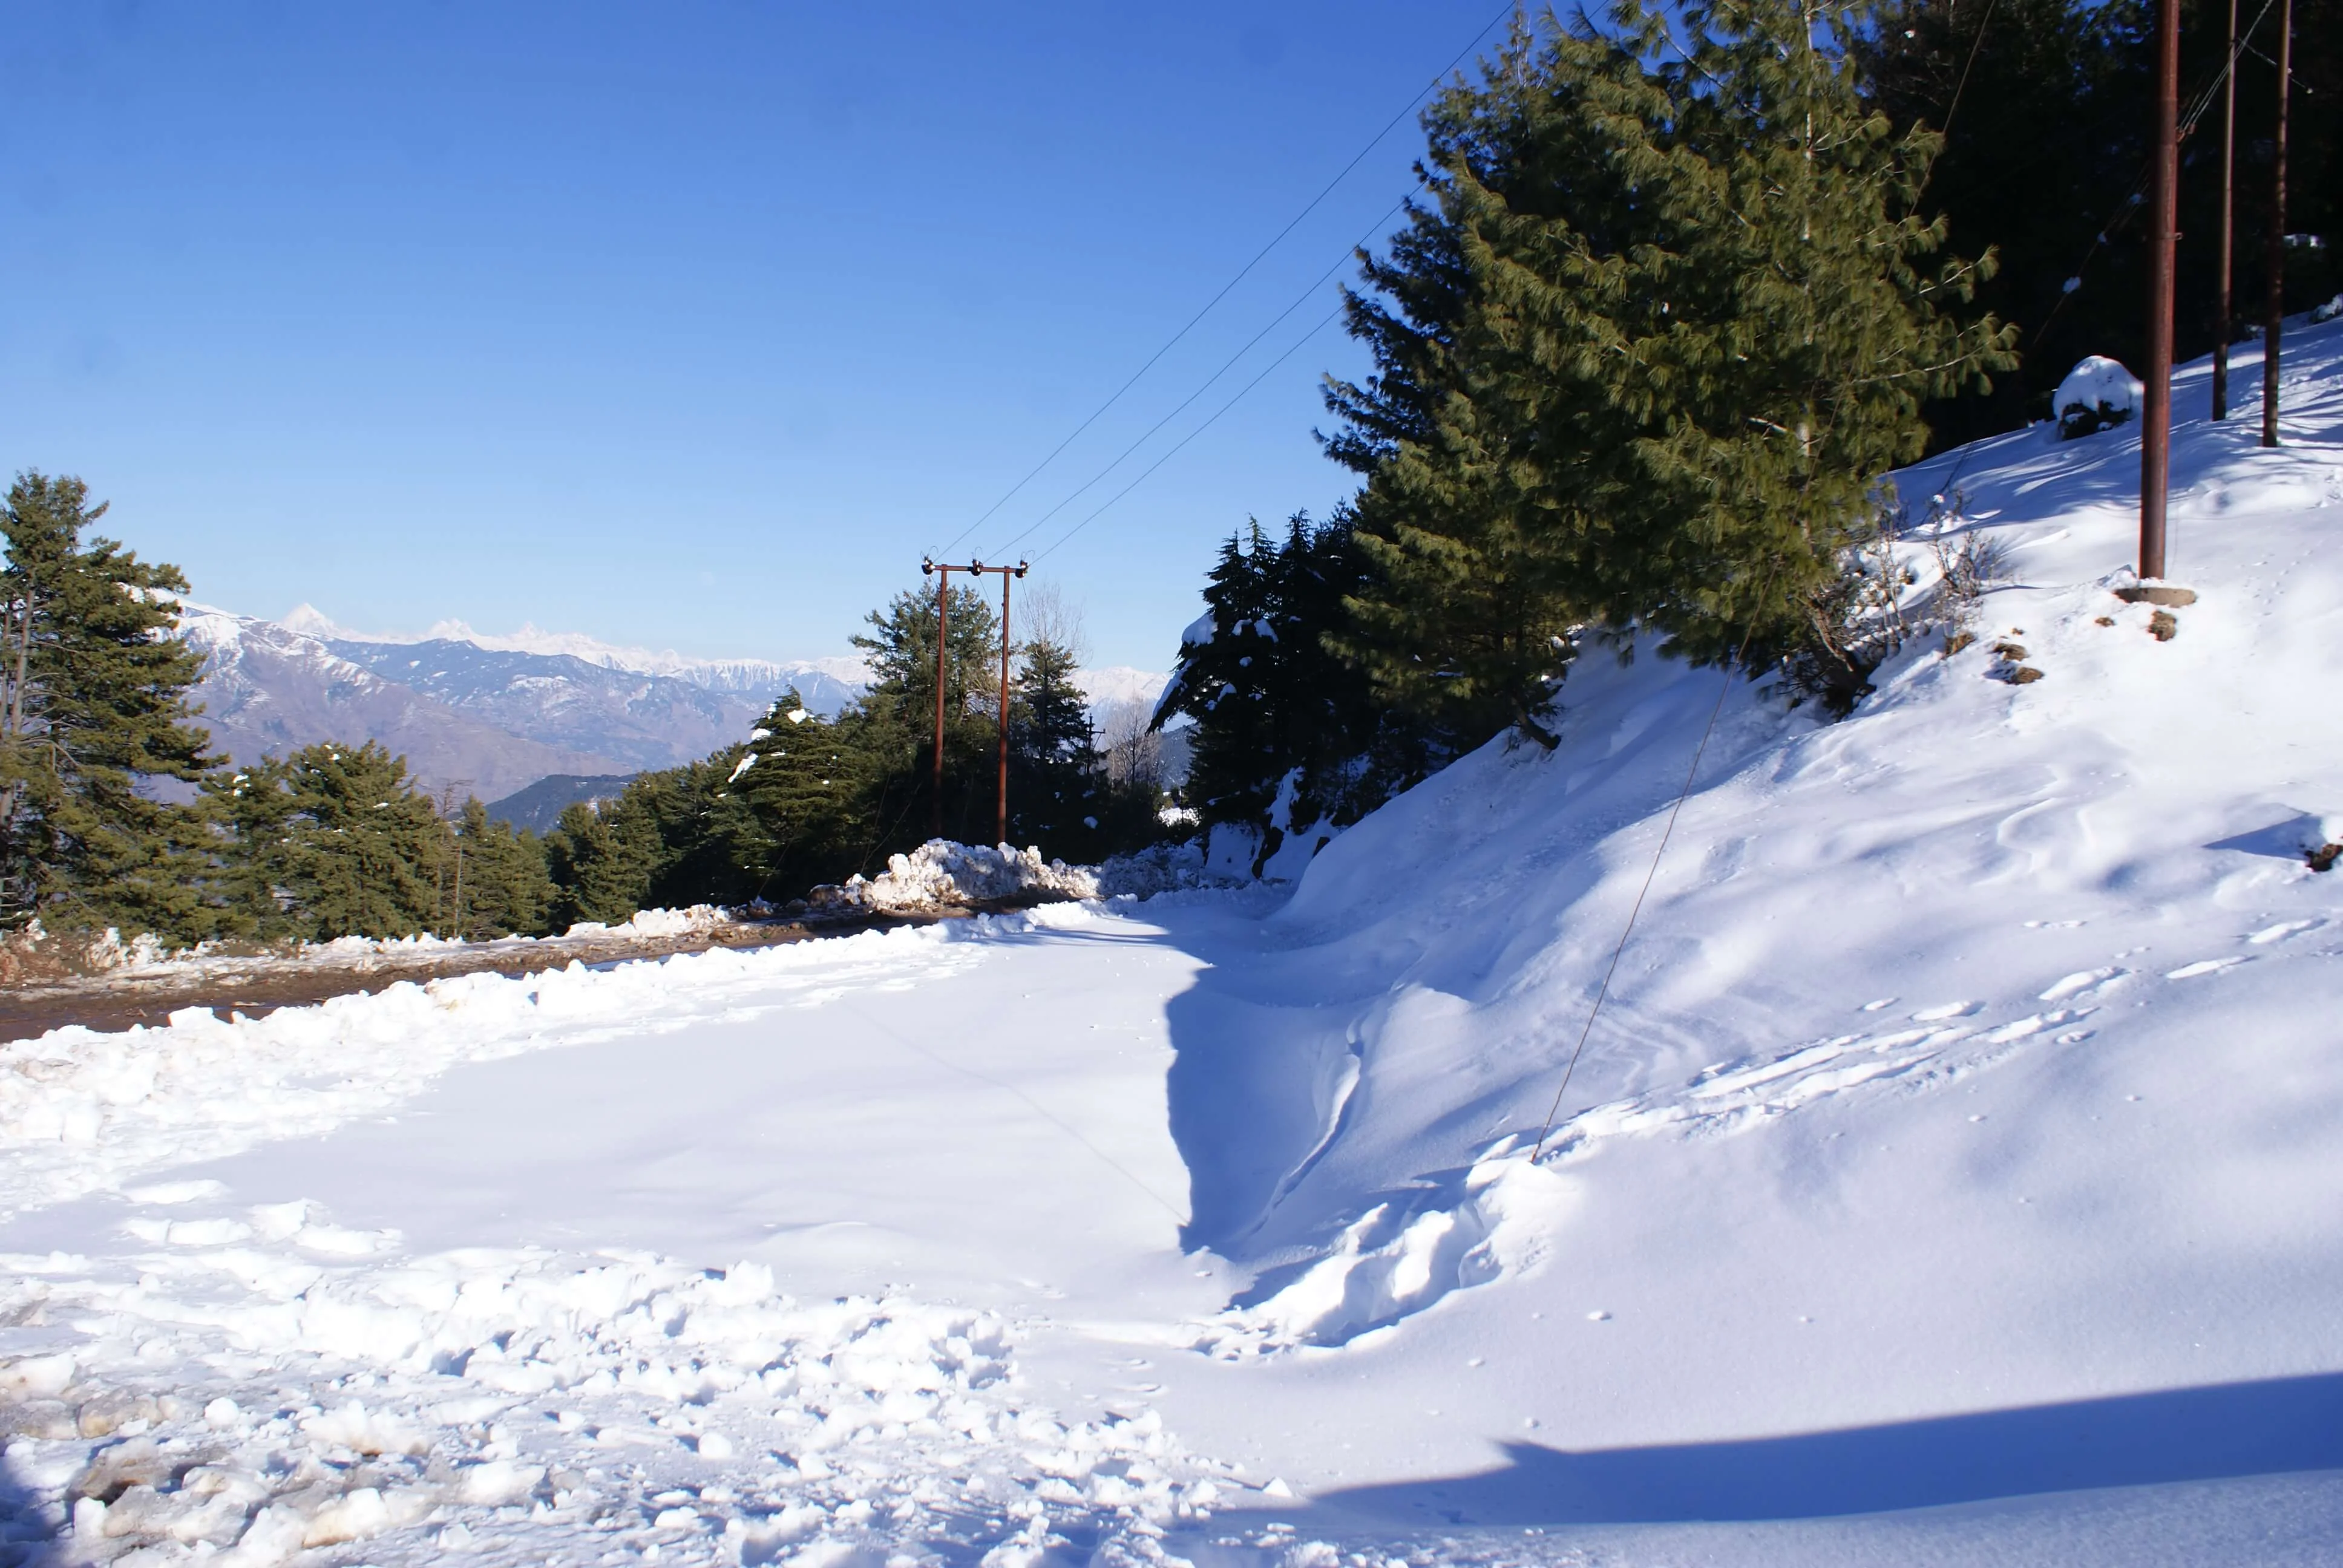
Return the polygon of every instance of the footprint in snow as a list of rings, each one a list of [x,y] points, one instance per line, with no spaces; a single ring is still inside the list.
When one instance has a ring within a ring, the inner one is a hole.
[[[2252,933],[2244,940],[2250,945],[2260,946],[2285,940],[2327,924],[2324,920],[2315,918],[2280,923]]]
[[[2109,966],[2067,974],[2041,993],[2037,999],[2046,1001],[2056,1001],[2084,990],[2103,989],[2126,977],[2130,971],[2117,966]]]
[[[1936,1022],[1970,1015],[1981,1010],[1983,1003],[1976,1001],[1958,1001],[1920,1010],[1909,1015],[1914,1022]]]
[[[2227,970],[2252,961],[2249,958],[2234,956],[2225,958],[2203,960],[2188,964],[2167,972],[2165,978],[2176,980],[2195,978]]]

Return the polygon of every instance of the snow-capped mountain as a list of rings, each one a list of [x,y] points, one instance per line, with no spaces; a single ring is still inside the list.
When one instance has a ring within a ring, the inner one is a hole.
[[[459,783],[484,799],[497,799],[550,773],[603,774],[625,770],[618,760],[592,749],[562,745],[501,728],[349,660],[317,639],[275,623],[191,603],[182,608],[181,634],[206,655],[206,675],[197,694],[214,749],[247,762],[326,739],[376,739],[403,757],[429,789]]]
[[[514,638],[369,638],[351,633],[307,606],[280,623],[189,603],[181,616],[182,634],[208,656],[200,696],[215,748],[245,761],[326,739],[375,739],[407,758],[411,769],[431,788],[455,785],[493,800],[550,775],[609,776],[672,766],[708,755],[744,735],[773,698],[794,687],[817,710],[834,711],[858,690],[855,661],[833,659],[792,666],[749,660],[691,662],[672,655],[642,655],[634,664],[672,659],[670,674],[628,665],[635,650],[529,631]],[[587,648],[603,657],[502,646],[531,642]]]
[[[585,634],[547,631],[528,622],[512,634],[482,633],[460,619],[441,619],[422,634],[367,633],[341,626],[309,604],[302,604],[278,624],[324,642],[400,646],[441,642],[465,643],[492,652],[572,658],[609,669],[675,678],[715,691],[748,695],[761,702],[794,687],[816,711],[833,712],[860,690],[868,679],[867,664],[858,656],[837,656],[789,662],[752,658],[699,659],[676,652],[608,643]]]
[[[442,620],[423,635],[354,631],[306,603],[277,622],[189,603],[181,616],[182,633],[210,658],[200,697],[216,749],[246,761],[324,739],[382,741],[433,789],[454,784],[493,801],[554,774],[601,779],[692,762],[743,738],[773,699],[792,689],[815,711],[832,715],[858,696],[869,676],[859,656],[781,662],[754,658],[703,659],[526,626],[511,635],[482,634],[461,621]],[[1165,677],[1123,666],[1078,672],[1077,679],[1101,722],[1161,689]]]

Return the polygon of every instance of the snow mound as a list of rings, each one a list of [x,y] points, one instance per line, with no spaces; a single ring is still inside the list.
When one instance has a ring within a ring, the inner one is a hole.
[[[2055,390],[2052,405],[2062,435],[2071,437],[2129,421],[2137,417],[2145,392],[2144,385],[2119,362],[2105,357],[2090,356],[2078,362]]]
[[[1069,1535],[1101,1538],[1144,1559],[1155,1533],[1211,1508],[1228,1473],[1182,1452],[1151,1411],[1064,1422],[1018,1387],[1010,1326],[991,1313],[894,1296],[802,1302],[779,1292],[766,1265],[699,1269],[651,1255],[475,1250],[354,1267],[324,1266],[289,1247],[237,1247],[136,1255],[90,1276],[53,1257],[8,1257],[0,1305],[15,1321],[68,1312],[87,1338],[84,1355],[15,1362],[0,1382],[0,1417],[38,1441],[11,1449],[33,1479],[63,1492],[75,1543],[160,1563],[216,1551],[219,1563],[281,1564],[305,1548],[373,1540],[377,1561],[437,1562],[449,1551],[521,1550],[534,1562],[562,1546],[652,1559],[665,1547],[696,1562],[882,1561],[909,1542],[970,1562],[988,1551],[1061,1548]]]
[[[316,1133],[394,1104],[453,1066],[636,1031],[667,1032],[738,1008],[751,995],[758,1008],[811,1006],[909,974],[949,974],[976,960],[980,949],[952,930],[864,933],[824,942],[699,952],[592,970],[580,962],[520,978],[480,972],[338,997],[315,1007],[282,1008],[258,1019],[223,1020],[206,1008],[180,1009],[165,1024],[107,1034],[73,1026],[0,1048],[0,1215],[110,1188],[139,1172],[179,1161],[222,1157],[271,1139]]]
[[[988,903],[1095,899],[1101,893],[1095,870],[1043,859],[1037,849],[971,846],[934,839],[910,853],[890,856],[888,869],[873,879],[855,875],[840,887],[817,889],[806,902],[810,911],[826,915],[930,913]]]
[[[728,923],[729,917],[723,909],[701,903],[681,910],[660,909],[639,910],[626,922],[614,926],[599,922],[583,922],[571,926],[564,936],[572,939],[593,937],[631,937],[654,940],[701,934]]]
[[[1412,1201],[1380,1201],[1343,1229],[1334,1247],[1259,1302],[1236,1307],[1200,1335],[1197,1347],[1229,1359],[1292,1345],[1340,1346],[1422,1310],[1454,1290],[1533,1271],[1547,1256],[1549,1239],[1566,1216],[1571,1188],[1565,1179],[1531,1161],[1509,1138],[1456,1183],[1425,1189]]]

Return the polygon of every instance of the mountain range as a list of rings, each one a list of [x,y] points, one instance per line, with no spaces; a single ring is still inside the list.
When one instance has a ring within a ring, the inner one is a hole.
[[[197,697],[214,749],[245,763],[323,740],[377,741],[404,758],[425,787],[498,800],[559,774],[596,783],[698,759],[745,737],[773,699],[792,689],[815,711],[833,714],[859,693],[868,675],[859,657],[839,657],[785,662],[747,658],[699,659],[526,626],[512,635],[482,634],[458,621],[441,622],[421,635],[363,633],[340,626],[307,605],[275,622],[191,602],[181,607],[180,635],[206,657]],[[1164,677],[1118,667],[1078,676],[1097,710],[1150,701]]]

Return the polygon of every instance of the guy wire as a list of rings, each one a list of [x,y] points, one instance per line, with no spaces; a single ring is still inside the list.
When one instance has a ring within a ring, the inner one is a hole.
[[[1742,668],[1779,562],[1772,561],[1735,659],[1726,667],[1725,677],[1694,752],[1683,786],[1674,802],[1646,875],[1633,905],[1581,1033],[1573,1050],[1534,1148],[1531,1161],[1534,1166],[1542,1156],[1544,1142],[1551,1134],[1563,1100],[1594,1026],[1607,1000],[1615,973],[1655,877],[1678,818],[1696,779],[1697,770],[1735,676]]]

